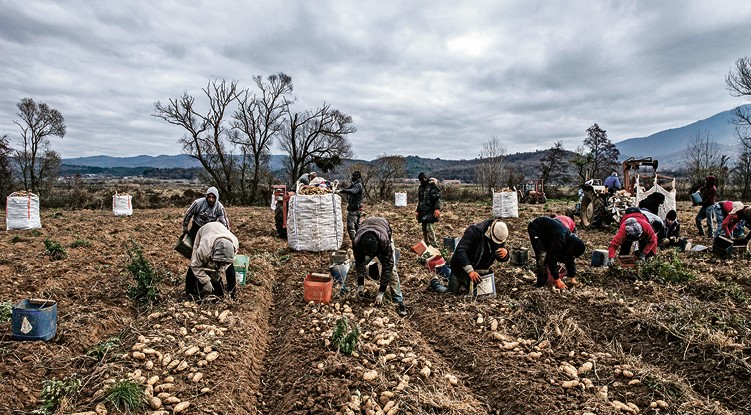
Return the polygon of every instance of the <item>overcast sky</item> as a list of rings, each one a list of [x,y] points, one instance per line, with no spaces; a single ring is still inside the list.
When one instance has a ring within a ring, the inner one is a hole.
[[[724,79],[738,58],[751,55],[751,0],[720,1],[454,1],[286,1],[70,1],[0,0],[0,134],[7,133],[17,146],[20,134],[16,104],[26,96],[46,103],[62,112],[68,130],[64,139],[51,138],[53,148],[65,158],[98,155],[121,156],[179,154],[182,130],[152,116],[155,102],[179,97],[184,91],[197,97],[210,79],[238,80],[241,86],[253,88],[252,76],[284,72],[292,77],[298,112],[326,103],[353,117],[357,132],[350,136],[356,157],[370,159],[385,153],[454,159],[476,157],[485,141],[495,136],[502,140],[509,153],[547,148],[560,139],[569,150],[581,144],[588,127],[597,122],[613,142],[682,126],[748,102],[728,94]]]

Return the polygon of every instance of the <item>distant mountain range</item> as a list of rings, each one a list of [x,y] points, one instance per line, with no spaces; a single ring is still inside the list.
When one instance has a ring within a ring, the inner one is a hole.
[[[732,121],[734,117],[732,109],[681,127],[661,131],[646,137],[629,138],[615,143],[621,154],[621,159],[649,157],[660,160],[660,170],[680,168],[684,152],[689,142],[699,134],[703,136],[707,135],[721,146],[722,151],[729,155],[733,154],[737,146],[737,139]],[[170,169],[179,168],[186,169],[202,167],[197,160],[185,154],[173,155],[121,157],[98,156],[62,159],[63,166],[82,166],[106,169],[123,168],[130,169],[137,168]],[[444,179],[454,179],[471,180],[477,160],[456,160],[430,159],[417,156],[407,156],[407,175],[415,178],[418,172],[423,171]],[[515,169],[529,178],[538,176],[539,160],[545,152],[538,152],[518,153],[508,155],[505,162],[514,164]],[[270,167],[273,171],[281,169],[286,155],[271,155]],[[742,107],[751,110],[751,103]]]
[[[732,122],[734,118],[734,108],[714,115],[706,119],[700,120],[685,126],[661,131],[645,137],[631,138],[615,143],[621,153],[623,159],[630,157],[651,157],[659,160],[662,167],[678,167],[684,158],[684,152],[689,142],[699,134],[704,137],[708,134],[710,140],[719,144],[722,151],[729,155],[735,152],[738,144],[735,132],[735,126]],[[751,109],[751,103],[741,106],[747,110]]]

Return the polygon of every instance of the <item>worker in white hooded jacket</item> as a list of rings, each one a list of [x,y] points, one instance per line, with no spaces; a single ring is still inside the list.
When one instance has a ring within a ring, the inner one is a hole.
[[[190,266],[187,272],[185,289],[188,296],[197,299],[201,299],[212,294],[220,297],[228,294],[233,297],[235,293],[236,279],[233,263],[235,254],[239,247],[238,239],[222,224],[218,222],[211,222],[201,227],[196,235]]]
[[[219,201],[219,193],[216,187],[210,187],[207,191],[206,196],[195,200],[185,213],[183,221],[183,235],[188,234],[193,242],[196,234],[201,227],[211,222],[219,222],[229,229],[229,225],[223,205]],[[188,226],[192,218],[192,225],[189,230]]]

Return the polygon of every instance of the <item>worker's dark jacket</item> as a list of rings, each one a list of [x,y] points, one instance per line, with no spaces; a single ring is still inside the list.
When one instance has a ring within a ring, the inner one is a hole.
[[[417,188],[417,204],[418,222],[436,222],[437,220],[433,214],[436,209],[441,209],[441,190],[432,180],[428,180]]]
[[[362,184],[360,178],[352,183],[348,188],[341,189],[339,193],[348,194],[348,200],[347,211],[354,212],[358,211],[362,208],[362,204],[364,191],[364,187]]]
[[[715,176],[708,176],[705,180],[705,185],[700,189],[701,193],[702,201],[702,206],[711,206],[715,204],[717,195],[716,180]]]
[[[471,225],[465,230],[464,234],[457,245],[450,262],[451,272],[463,280],[469,279],[468,265],[474,270],[489,269],[495,260],[494,252],[499,248],[505,246],[505,244],[497,244],[484,235],[494,220],[490,219],[483,222]],[[508,260],[511,256],[507,255],[503,262]]]
[[[363,285],[366,272],[366,268],[369,261],[366,256],[360,242],[363,236],[367,233],[374,233],[378,240],[378,247],[376,256],[381,264],[381,275],[379,289],[380,292],[385,292],[389,284],[394,266],[394,254],[391,241],[391,229],[387,219],[380,217],[370,217],[362,221],[353,241],[353,251],[358,282],[358,285]]]
[[[551,276],[555,279],[559,279],[558,268],[558,262],[565,263],[567,274],[570,278],[576,275],[575,257],[572,255],[567,255],[567,242],[572,233],[559,221],[545,216],[534,219],[529,225],[528,230],[532,239],[533,235],[538,237],[539,244],[536,248],[533,241],[533,248],[537,255],[540,248],[547,253],[546,258],[546,266],[550,272]]]

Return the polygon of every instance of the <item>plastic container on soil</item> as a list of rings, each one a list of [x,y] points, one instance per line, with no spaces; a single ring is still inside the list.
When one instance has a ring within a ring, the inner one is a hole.
[[[347,250],[334,250],[330,255],[330,265],[336,265],[345,263],[349,258]]]
[[[236,255],[234,259],[233,264],[235,269],[236,277],[236,281],[238,284],[245,285],[247,281],[247,273],[249,262],[249,257],[245,255]]]
[[[35,299],[25,299],[12,306],[12,328],[13,338],[17,340],[41,340],[45,341],[49,340],[55,336],[57,327],[57,304],[55,300]]]
[[[421,240],[421,241],[411,247],[411,250],[417,254],[417,255],[421,255],[427,250],[427,246],[425,242]]]
[[[481,282],[476,284],[470,281],[470,285],[469,289],[470,295],[476,298],[492,298],[496,297],[496,287],[495,282],[494,273],[488,273],[490,274],[481,275]]]
[[[525,266],[528,264],[529,252],[527,248],[514,248],[511,252],[511,264],[515,266]]]
[[[435,268],[438,267],[445,266],[446,264],[445,260],[442,256],[438,255],[436,255],[428,260],[427,262],[427,266],[428,268],[431,272],[435,272]]]
[[[619,255],[619,261],[621,268],[634,268],[636,265],[636,257],[633,255]]]
[[[304,301],[307,303],[311,301],[318,303],[329,304],[332,297],[333,280],[331,276],[317,273],[309,273],[304,280]]]
[[[598,267],[603,267],[607,265],[608,253],[609,251],[605,250],[598,249],[593,251],[592,256],[591,262],[591,266]]]
[[[697,192],[691,194],[690,197],[691,197],[692,203],[693,206],[697,206],[701,204],[702,202],[702,198],[700,192],[697,191]]]
[[[176,251],[188,259],[191,259],[192,256],[193,242],[192,238],[187,234],[183,234],[185,235],[181,235],[175,248],[175,252]]]
[[[444,248],[448,251],[453,253],[455,250],[460,240],[460,238],[452,237],[445,237],[444,236],[443,241]]]

